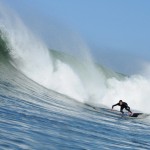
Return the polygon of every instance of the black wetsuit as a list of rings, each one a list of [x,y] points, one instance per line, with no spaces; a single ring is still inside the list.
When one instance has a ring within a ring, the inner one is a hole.
[[[118,106],[122,106],[120,108],[120,112],[125,113],[123,111],[124,107],[128,112],[132,113],[130,110],[130,108],[127,103],[123,102],[122,101],[122,105],[119,104],[121,103],[118,103],[112,106],[112,108],[113,110],[113,107],[118,105]]]

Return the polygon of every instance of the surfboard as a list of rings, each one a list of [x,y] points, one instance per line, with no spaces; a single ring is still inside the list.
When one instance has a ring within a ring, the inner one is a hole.
[[[134,118],[142,118],[140,119],[145,118],[150,116],[150,114],[140,113],[134,113],[131,115],[127,114],[129,113],[125,113],[121,115],[123,116],[121,117]]]
[[[139,115],[143,115],[143,113],[134,113],[130,116],[129,114],[129,117],[138,117]]]

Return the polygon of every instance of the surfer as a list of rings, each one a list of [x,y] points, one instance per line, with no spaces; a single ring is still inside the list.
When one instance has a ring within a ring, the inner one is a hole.
[[[123,100],[119,100],[119,102],[118,103],[113,105],[112,108],[113,111],[113,107],[118,105],[119,107],[120,105],[120,111],[123,115],[124,114],[123,110],[124,108],[129,112],[131,113],[130,115],[132,115],[131,109],[130,111],[130,108],[127,103],[122,101]]]

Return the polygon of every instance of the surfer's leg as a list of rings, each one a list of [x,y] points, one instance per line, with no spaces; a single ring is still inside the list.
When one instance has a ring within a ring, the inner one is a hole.
[[[132,114],[132,113],[129,106],[125,107],[126,110]]]

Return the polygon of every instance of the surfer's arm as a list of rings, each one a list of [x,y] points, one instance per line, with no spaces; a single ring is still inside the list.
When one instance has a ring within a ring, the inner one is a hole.
[[[114,107],[118,105],[120,104],[118,103],[113,105],[112,106],[112,110],[113,108]]]

